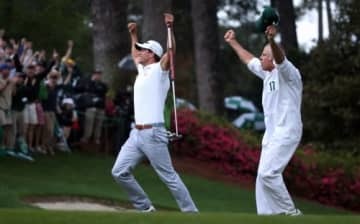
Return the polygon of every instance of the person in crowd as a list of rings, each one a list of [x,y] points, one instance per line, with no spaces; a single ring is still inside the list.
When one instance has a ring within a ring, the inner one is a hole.
[[[45,123],[43,135],[42,137],[43,141],[42,147],[45,151],[51,155],[54,155],[55,138],[54,133],[55,126],[56,120],[56,113],[58,101],[58,93],[60,87],[57,82],[61,75],[58,71],[52,70],[47,76],[47,80],[45,84],[46,91],[47,93],[46,97],[42,99],[41,103],[44,111],[45,119]]]
[[[2,129],[3,133],[3,137],[0,146],[1,151],[8,150],[12,150],[11,140],[11,136],[12,132],[11,133],[12,119],[11,111],[12,99],[12,95],[15,88],[16,78],[11,79],[9,78],[10,70],[11,68],[6,64],[0,64],[0,125]]]
[[[27,67],[26,72],[27,76],[24,83],[25,83],[28,101],[25,107],[25,121],[26,125],[27,141],[31,150],[41,153],[46,153],[40,146],[41,135],[42,127],[45,121],[44,113],[40,102],[40,98],[44,97],[47,93],[45,88],[42,88],[43,91],[40,89],[44,79],[50,71],[55,64],[57,59],[57,55],[53,55],[53,58],[51,62],[46,68],[44,64],[35,65],[31,64]]]
[[[105,100],[108,89],[107,85],[101,80],[102,76],[102,72],[96,69],[93,73],[90,79],[86,78],[79,81],[79,83],[76,88],[76,92],[81,92],[86,98],[87,103],[85,111],[84,132],[81,141],[87,143],[92,137],[96,144],[100,144],[100,139],[102,131],[102,127],[105,116],[105,111],[104,113],[105,105]]]
[[[62,76],[61,75],[61,80],[63,84],[63,94],[65,98],[69,97],[73,97],[74,93],[74,88],[77,84],[82,75],[80,70],[78,66],[77,65],[75,60],[71,58],[74,44],[73,40],[69,40],[67,44],[68,44],[66,54],[62,57],[61,62],[59,68],[59,70]]]
[[[75,109],[75,103],[73,99],[71,98],[63,98],[61,102],[57,109],[57,114],[58,126],[57,136],[59,140],[59,144],[58,145],[60,150],[63,151],[70,151],[70,148],[68,144],[68,141],[71,134],[72,128],[78,121],[78,116]]]
[[[27,101],[27,97],[24,84],[24,79],[25,81],[26,76],[25,74],[21,72],[17,72],[16,75],[17,79],[14,93],[12,97],[12,104],[11,108],[12,112],[12,123],[13,121],[12,130],[12,139],[11,143],[14,149],[17,149],[24,153],[28,154],[28,148],[25,139],[25,132],[24,111],[25,105]]]
[[[118,118],[116,123],[114,135],[113,137],[115,146],[116,149],[120,149],[120,147],[124,144],[126,140],[129,136],[131,129],[131,124],[134,120],[133,113],[134,115],[132,86],[127,86],[125,90],[121,89],[118,90],[115,96],[114,101],[115,106],[116,117]],[[118,153],[118,151],[115,152]]]

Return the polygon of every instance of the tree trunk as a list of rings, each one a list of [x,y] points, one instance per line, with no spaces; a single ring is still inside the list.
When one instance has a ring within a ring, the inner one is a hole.
[[[217,81],[218,77],[218,67],[217,60],[219,49],[217,18],[217,0],[192,0],[192,21],[194,37],[196,72],[198,97],[198,101],[200,109],[213,113],[218,112],[222,104],[221,95],[218,88],[219,84]]]
[[[293,2],[292,0],[272,0],[271,3],[277,7],[279,14],[280,18],[279,27],[280,25],[281,40],[283,46],[286,50],[297,49],[298,49],[298,45],[296,29],[295,18],[295,12]]]
[[[171,0],[143,0],[143,15],[142,32],[142,36],[141,41],[145,41],[151,39],[160,42],[165,51],[166,46],[167,34],[166,27],[164,22],[164,18],[163,14],[166,12],[170,12],[171,8]]]
[[[127,27],[127,12],[128,0],[91,0],[91,14],[93,26],[92,28],[93,32],[94,65],[94,69],[103,71],[103,80],[112,85],[113,76],[118,75],[120,71],[117,66],[118,61],[129,53],[130,49]]]
[[[317,3],[318,3],[317,8],[318,6],[318,43],[322,43],[323,41],[323,13],[322,0],[318,0]]]
[[[276,8],[277,8],[277,0],[271,0],[270,3],[271,7]]]
[[[331,37],[333,30],[333,21],[331,9],[330,2],[330,0],[325,0],[326,4],[327,17],[328,21],[329,38],[330,40],[331,38]]]

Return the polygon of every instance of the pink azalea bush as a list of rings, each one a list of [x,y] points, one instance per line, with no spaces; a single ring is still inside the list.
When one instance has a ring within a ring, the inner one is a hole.
[[[255,181],[260,154],[260,147],[251,145],[245,142],[241,132],[228,125],[215,122],[205,119],[197,112],[186,110],[180,110],[178,113],[178,124],[179,132],[184,135],[184,140],[173,143],[173,153],[179,156],[187,156],[215,164],[224,174],[231,175],[240,179]],[[314,159],[318,153],[311,148],[304,148],[300,157],[297,153],[290,162],[284,173],[285,180],[290,191],[297,195],[329,205],[341,207],[357,211],[360,211],[360,176],[359,172],[347,173],[343,167],[329,167],[319,166]],[[355,168],[360,171],[359,167]]]

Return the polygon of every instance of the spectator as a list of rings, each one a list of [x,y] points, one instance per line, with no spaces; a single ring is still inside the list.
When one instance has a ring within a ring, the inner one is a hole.
[[[81,142],[88,142],[92,135],[96,144],[100,144],[100,140],[102,128],[103,123],[105,114],[104,112],[105,104],[105,99],[108,88],[106,84],[101,81],[102,73],[101,71],[94,71],[90,79],[84,79],[79,81],[79,86],[78,84],[76,90],[82,92],[90,99],[87,103],[85,111],[85,119],[83,139],[82,137]]]
[[[42,138],[43,140],[43,150],[44,150],[52,155],[54,155],[54,151],[53,147],[55,143],[54,132],[55,124],[56,120],[56,116],[55,114],[57,109],[58,95],[59,90],[60,86],[56,84],[61,75],[58,71],[54,70],[52,70],[48,75],[47,81],[45,85],[46,90],[47,94],[46,98],[42,99],[42,106],[44,111],[45,117],[45,126]]]
[[[13,95],[12,100],[12,104],[11,108],[12,112],[12,123],[13,121],[12,130],[12,138],[11,145],[12,145],[15,150],[18,141],[19,145],[20,145],[24,146],[19,150],[23,152],[23,153],[27,153],[27,145],[25,141],[25,131],[24,114],[24,110],[27,99],[24,83],[26,76],[24,73],[18,72],[16,75],[15,93]]]
[[[3,130],[3,138],[1,141],[1,150],[10,150],[12,146],[11,143],[11,128],[12,122],[11,111],[11,107],[12,95],[14,90],[16,79],[9,80],[9,76],[10,72],[10,67],[6,64],[1,64],[0,67],[0,123],[1,127]]]
[[[116,115],[117,119],[115,125],[115,130],[113,138],[115,140],[114,144],[116,149],[120,149],[121,147],[125,142],[128,137],[131,130],[131,124],[134,120],[133,115],[134,114],[133,101],[132,86],[128,86],[125,90],[119,90],[116,94],[114,101],[114,102],[116,106]]]
[[[71,40],[69,40],[67,49],[66,54],[62,57],[60,66],[59,70],[62,75],[62,81],[64,85],[63,88],[65,97],[72,97],[73,93],[73,89],[76,85],[77,81],[81,78],[81,73],[75,61],[71,58],[73,46],[74,46],[74,42]]]
[[[32,64],[34,57],[32,46],[32,42],[30,41],[25,40],[25,42],[23,44],[23,51],[21,55],[20,60],[24,67],[28,67],[31,63]]]
[[[30,64],[27,68],[26,72],[27,76],[25,80],[25,85],[28,99],[27,103],[25,107],[25,118],[27,138],[27,142],[32,150],[37,152],[44,153],[45,151],[41,149],[40,145],[42,126],[44,123],[44,115],[40,101],[39,96],[41,83],[50,71],[53,66],[55,65],[56,55],[53,55],[53,59],[51,63],[46,67],[45,63],[36,65]]]
[[[74,123],[77,123],[78,119],[78,117],[75,110],[75,104],[72,98],[66,98],[62,100],[62,101],[59,108],[57,108],[57,116],[60,128],[60,131],[58,131],[58,136],[60,139],[60,146],[63,152],[64,151],[70,151],[69,147],[67,143],[71,133],[72,127]]]

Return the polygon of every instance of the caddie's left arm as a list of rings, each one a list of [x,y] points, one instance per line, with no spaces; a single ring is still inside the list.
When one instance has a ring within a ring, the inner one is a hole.
[[[276,29],[275,25],[272,25],[268,26],[265,32],[266,35],[272,51],[273,57],[276,63],[276,64],[280,64],[284,61],[285,57],[284,53],[276,43],[274,39],[277,33],[277,29]]]
[[[268,26],[265,32],[272,51],[273,57],[277,66],[279,73],[288,81],[297,80],[301,80],[301,76],[300,73],[296,67],[289,61],[287,59],[284,52],[280,47],[275,41],[274,38],[277,34],[277,30],[275,25],[272,25]]]
[[[171,41],[173,56],[175,55],[176,50],[176,46],[174,34],[173,29],[174,16],[172,14],[168,13],[164,13],[164,19],[166,26],[172,28],[170,29],[171,33],[171,40],[168,39],[167,42],[167,50],[160,60],[160,65],[161,67],[164,71],[169,70],[170,66],[170,56],[168,42]],[[168,37],[169,39],[169,35],[167,35]]]

